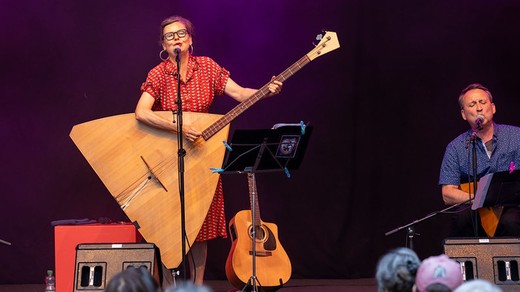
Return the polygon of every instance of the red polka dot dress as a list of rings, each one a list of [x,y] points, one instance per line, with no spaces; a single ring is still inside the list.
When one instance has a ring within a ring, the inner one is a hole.
[[[230,74],[226,69],[218,65],[215,61],[208,57],[190,55],[188,62],[187,69],[186,80],[181,80],[180,86],[183,111],[207,113],[212,102],[215,96],[223,95],[226,84]],[[172,61],[167,60],[154,67],[148,74],[146,81],[141,85],[141,92],[147,92],[156,100],[151,110],[174,110],[178,107],[175,103],[177,96],[177,70],[175,65]],[[196,239],[198,241],[204,241],[219,237],[227,238],[224,208],[224,198],[221,179],[219,179],[215,194],[207,215]]]

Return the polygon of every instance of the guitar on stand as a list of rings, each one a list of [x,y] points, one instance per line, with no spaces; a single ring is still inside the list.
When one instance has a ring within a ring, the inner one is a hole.
[[[263,222],[260,217],[260,213],[255,174],[251,172],[247,173],[250,198],[251,210],[243,210],[239,212],[230,220],[229,227],[231,236],[232,244],[226,263],[226,275],[229,281],[236,287],[253,287],[257,281],[265,290],[278,288],[285,284],[289,279],[291,275],[291,262],[286,252],[280,243],[278,237],[278,227],[272,223]],[[252,265],[256,271],[253,274],[254,278],[250,277]]]
[[[274,224],[261,221],[255,173],[282,171],[290,178],[290,170],[297,169],[300,164],[313,128],[301,122],[300,124],[277,124],[272,129],[262,130],[236,130],[234,134],[226,156],[225,168],[219,172],[224,173],[230,173],[247,174],[251,210],[243,210],[239,212],[230,220],[229,227],[232,244],[226,263],[226,275],[231,284],[239,289],[243,287],[242,291],[278,290],[290,279],[292,269],[290,260],[285,250],[278,239],[278,227]]]

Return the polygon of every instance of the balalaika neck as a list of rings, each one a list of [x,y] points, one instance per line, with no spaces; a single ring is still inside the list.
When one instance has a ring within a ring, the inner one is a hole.
[[[202,132],[202,136],[206,141],[237,117],[246,110],[258,101],[263,98],[269,94],[269,90],[268,85],[272,82],[269,82],[262,87],[254,94],[249,98],[239,104],[222,117],[207,128]],[[310,59],[305,55],[292,65],[280,74],[274,78],[275,80],[283,82],[310,62]]]

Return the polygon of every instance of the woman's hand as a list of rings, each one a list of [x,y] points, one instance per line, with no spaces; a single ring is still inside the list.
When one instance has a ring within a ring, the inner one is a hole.
[[[279,94],[281,92],[283,84],[281,81],[275,80],[275,76],[273,76],[271,80],[271,82],[268,86],[269,91],[272,93],[267,96],[271,96]]]
[[[201,135],[202,133],[189,125],[183,125],[183,134],[186,139],[191,142],[193,142],[198,139]]]

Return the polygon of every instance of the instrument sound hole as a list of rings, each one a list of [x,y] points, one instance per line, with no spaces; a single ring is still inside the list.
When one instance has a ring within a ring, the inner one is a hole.
[[[266,239],[266,235],[267,233],[264,227],[265,226],[259,225],[261,226],[255,226],[256,238],[257,242],[258,241],[264,242]],[[253,236],[253,226],[250,226],[249,229],[249,236],[252,240]]]

